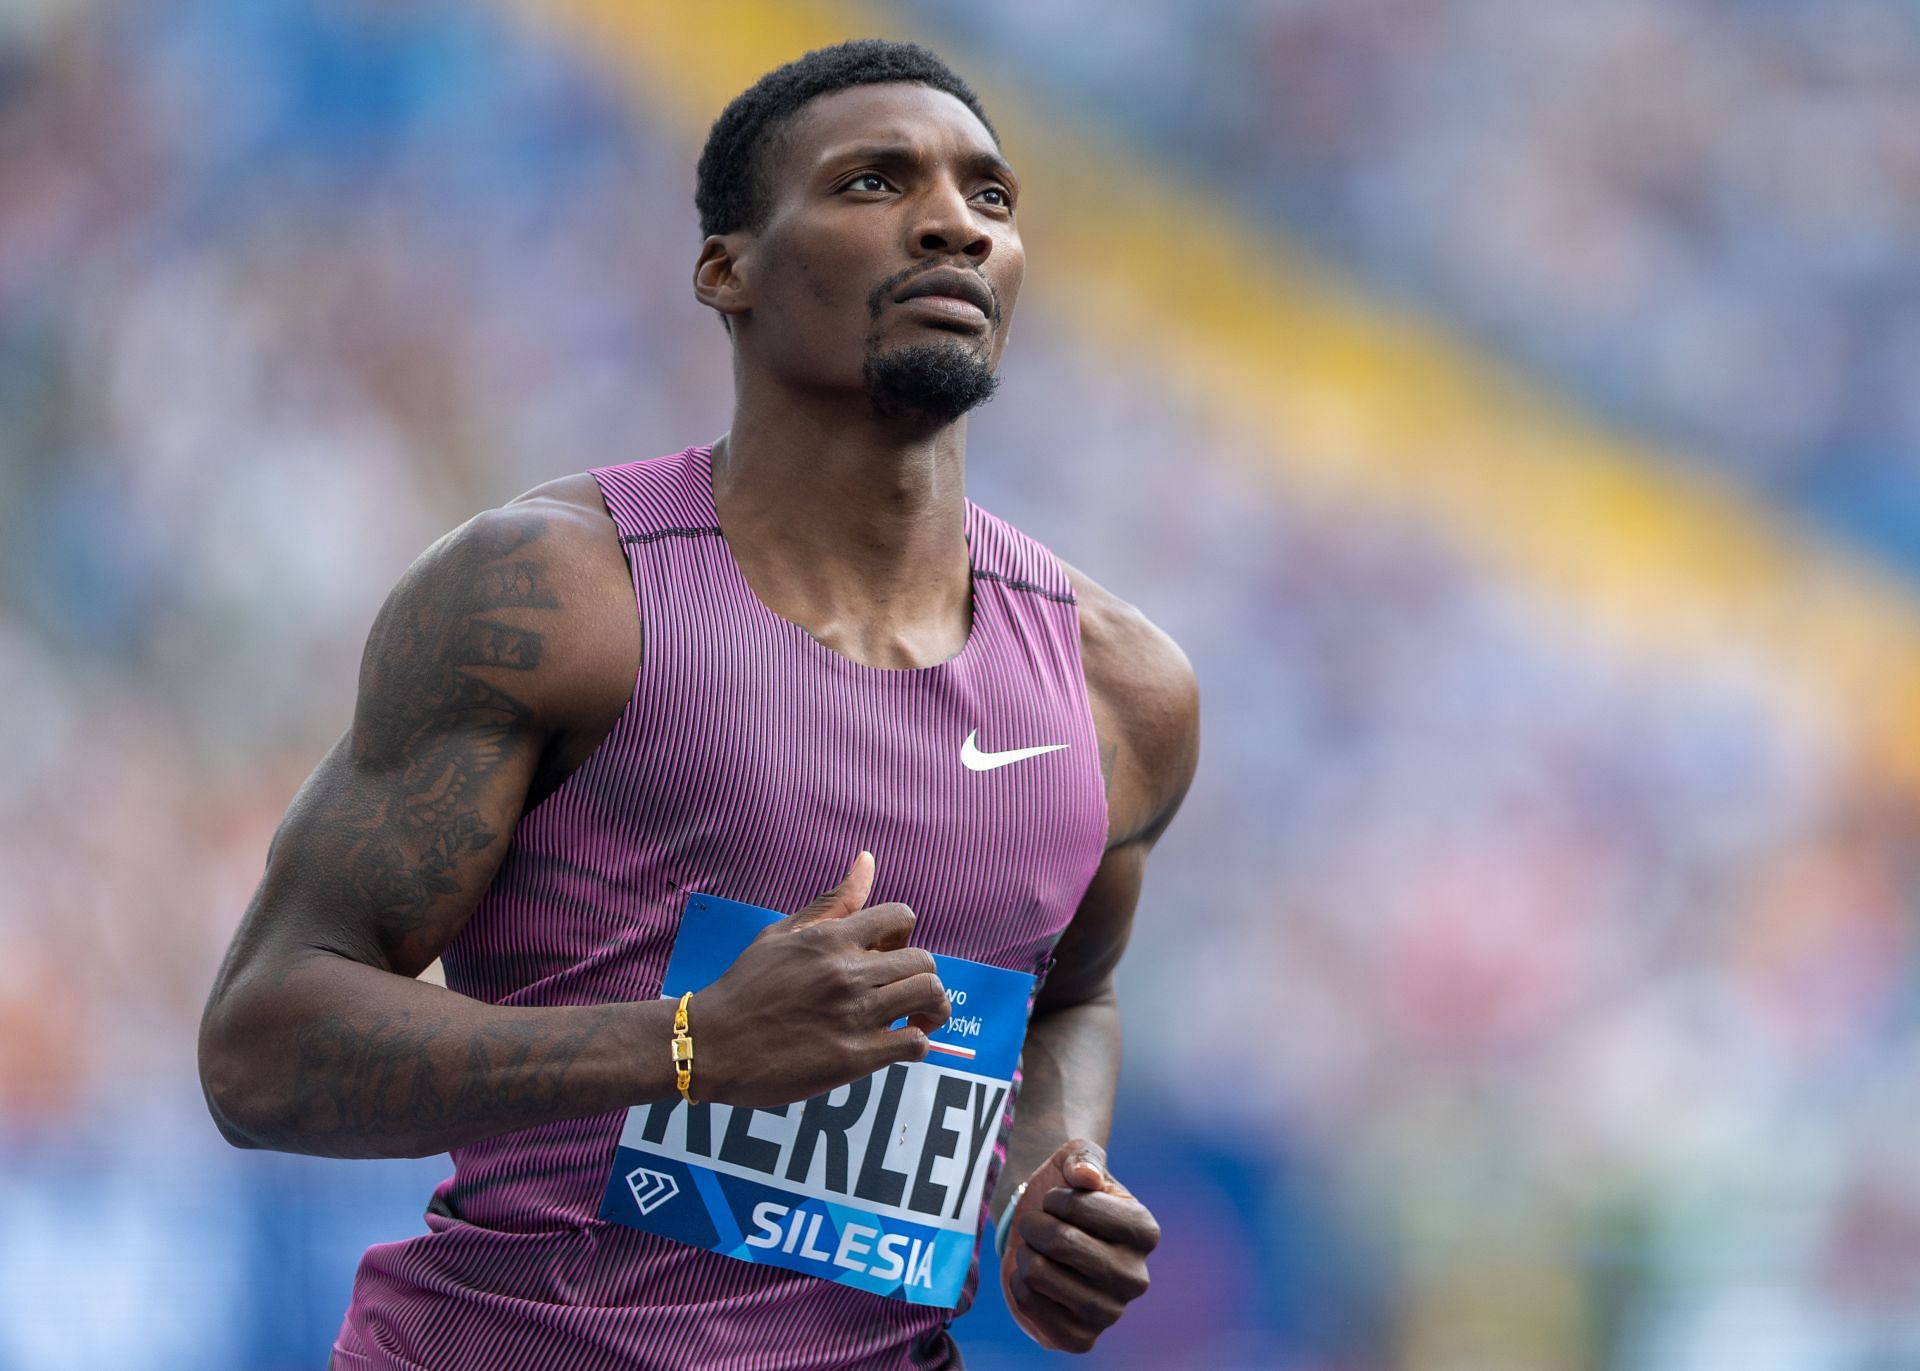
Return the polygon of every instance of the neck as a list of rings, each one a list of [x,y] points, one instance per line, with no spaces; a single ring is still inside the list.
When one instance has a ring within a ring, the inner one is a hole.
[[[911,667],[945,660],[959,651],[970,629],[970,579],[964,535],[964,420],[938,429],[917,428],[875,417],[863,398],[763,392],[741,385],[732,430],[714,446],[714,501],[731,550],[759,599],[842,654],[875,666]]]

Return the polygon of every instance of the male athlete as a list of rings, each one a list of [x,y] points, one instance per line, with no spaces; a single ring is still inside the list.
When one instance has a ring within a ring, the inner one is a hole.
[[[1180,650],[1133,610],[964,497],[965,413],[990,395],[1024,272],[1016,180],[972,91],[923,48],[868,40],[819,51],[765,76],[720,115],[699,164],[700,247],[692,287],[732,337],[736,405],[731,430],[712,445],[559,480],[472,520],[425,552],[382,607],[367,644],[353,725],[295,797],[210,998],[201,1033],[202,1080],[220,1129],[236,1145],[340,1156],[454,1155],[419,1236],[367,1252],[333,1354],[334,1367],[958,1367],[950,1312],[686,1245],[597,1216],[627,1109],[681,1098],[776,1111],[924,1055],[950,1011],[931,951],[1038,975],[1017,1110],[988,1202],[1007,1240],[998,1268],[1014,1317],[1046,1347],[1086,1350],[1143,1290],[1159,1227],[1104,1159],[1120,1050],[1114,983],[1150,849],[1174,815],[1197,761],[1197,688]],[[685,1007],[689,1078],[675,1063],[676,1009],[660,990],[684,909],[698,892],[785,912]],[[448,989],[415,979],[438,956]]]

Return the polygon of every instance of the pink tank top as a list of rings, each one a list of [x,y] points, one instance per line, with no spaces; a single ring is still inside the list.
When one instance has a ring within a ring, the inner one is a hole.
[[[969,502],[965,513],[974,606],[969,639],[953,660],[912,671],[871,668],[839,655],[758,602],[731,556],[712,502],[710,448],[594,471],[629,561],[645,640],[633,698],[603,744],[563,785],[520,820],[499,873],[443,959],[450,988],[491,1003],[541,1007],[657,998],[688,892],[702,892],[789,912],[837,883],[862,847],[878,859],[872,903],[903,901],[916,911],[915,944],[936,952],[1042,975],[1105,850],[1105,789],[1080,657],[1077,605],[1064,568],[1041,545]],[[679,1244],[596,1217],[625,1115],[615,1112],[501,1135],[453,1152],[454,1174],[434,1192],[422,1235],[367,1251],[335,1352],[335,1367],[694,1367],[768,1371],[958,1365],[945,1308],[919,1306]],[[967,739],[982,753],[1063,744],[1062,749],[985,771],[962,765]]]

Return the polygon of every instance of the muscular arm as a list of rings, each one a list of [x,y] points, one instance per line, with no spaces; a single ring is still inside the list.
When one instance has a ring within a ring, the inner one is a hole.
[[[624,582],[624,566],[603,511],[557,499],[535,499],[478,517],[427,552],[389,597],[368,640],[353,726],[302,787],[275,836],[264,876],[214,984],[200,1034],[201,1076],[214,1117],[234,1144],[338,1156],[425,1155],[504,1131],[672,1095],[667,1004],[503,1009],[414,979],[457,934],[496,870],[541,764],[571,737],[610,725],[633,682],[639,635],[630,604],[604,592]]]
[[[570,478],[470,523],[431,549],[397,586],[370,635],[353,727],[303,786],[276,835],[263,879],[213,987],[200,1034],[201,1076],[214,1117],[234,1144],[340,1156],[426,1155],[506,1131],[668,1098],[677,1093],[669,1048],[673,1006],[665,1002],[512,1009],[483,1003],[415,979],[457,934],[496,872],[525,803],[560,780],[600,742],[632,695],[641,647],[627,568],[591,478]],[[762,932],[717,981],[693,996],[694,1081],[702,1099],[770,1107],[808,1098],[899,1061],[920,1059],[949,1008],[929,953],[908,947],[914,916],[903,904],[865,905],[875,872],[871,855],[848,853],[851,868],[839,887]]]
[[[1094,877],[1074,922],[1056,950],[1055,967],[1037,1004],[1021,1058],[1022,1087],[994,1211],[1065,1141],[1079,1137],[1105,1145],[1110,1132],[1121,1053],[1121,1021],[1112,973],[1125,943],[1144,870],[1145,850],[1137,843],[1111,850]]]
[[[1108,850],[1055,952],[1054,965],[1036,1007],[1022,1056],[1023,1086],[993,1211],[998,1216],[1023,1182],[1029,1185],[1013,1218],[1019,1239],[1009,1246],[1001,1270],[1016,1319],[1046,1345],[1084,1351],[1145,1287],[1145,1256],[1159,1236],[1151,1215],[1106,1171],[1104,1148],[1109,1134],[1120,1061],[1120,1015],[1113,977],[1130,935],[1148,854],[1174,817],[1195,771],[1198,753],[1198,697],[1192,671],[1175,645],[1131,608],[1075,574],[1081,605],[1083,657],[1106,776],[1110,817]]]

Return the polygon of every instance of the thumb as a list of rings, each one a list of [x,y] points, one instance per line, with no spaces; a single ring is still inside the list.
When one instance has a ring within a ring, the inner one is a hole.
[[[1106,1157],[1103,1147],[1089,1140],[1075,1139],[1063,1145],[1061,1150],[1060,1171],[1068,1185],[1074,1189],[1097,1191],[1107,1189],[1110,1179],[1106,1166]]]
[[[871,853],[863,850],[857,856],[847,874],[839,884],[790,917],[789,927],[799,927],[827,919],[842,918],[859,911],[865,904],[874,880],[875,860]]]

